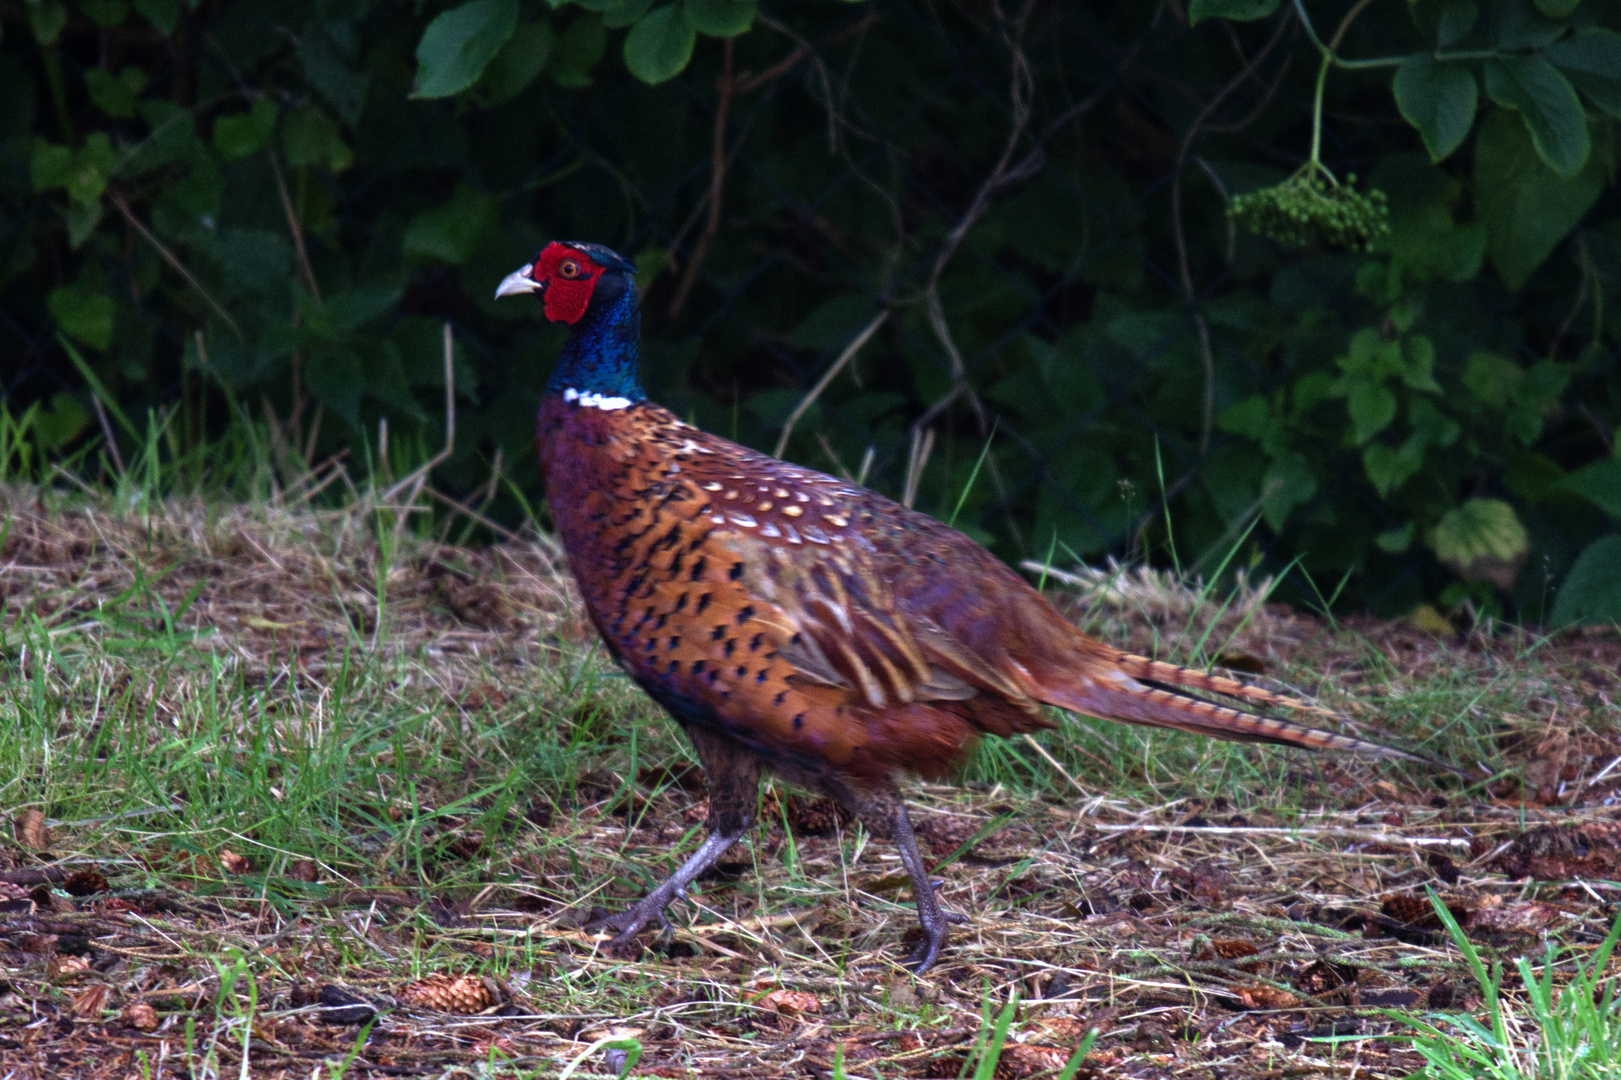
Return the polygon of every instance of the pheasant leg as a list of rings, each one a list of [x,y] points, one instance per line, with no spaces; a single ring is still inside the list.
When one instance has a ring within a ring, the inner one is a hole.
[[[686,887],[712,867],[722,854],[746,832],[746,826],[735,830],[712,831],[697,851],[673,874],[662,882],[630,909],[594,923],[595,928],[617,931],[617,935],[608,944],[613,949],[628,945],[649,924],[655,921],[665,925],[664,910],[676,899],[685,897]]]
[[[940,883],[930,880],[925,862],[918,848],[914,829],[900,791],[892,785],[874,789],[852,788],[833,776],[823,775],[817,784],[827,795],[849,808],[873,835],[891,838],[896,843],[914,893],[923,939],[904,961],[917,974],[922,975],[936,962],[948,939],[950,924],[967,922],[963,916],[943,911],[935,891]]]
[[[937,884],[929,878],[927,868],[918,849],[914,831],[903,801],[897,801],[893,824],[893,834],[904,866],[909,876],[916,903],[919,922],[925,937],[903,962],[920,976],[934,965],[947,941],[950,923],[967,921],[961,917],[949,914],[942,909],[935,891]]]
[[[618,931],[607,947],[613,950],[630,944],[645,927],[655,921],[667,926],[663,911],[677,898],[684,898],[687,886],[711,868],[731,845],[742,838],[753,823],[760,777],[760,760],[752,750],[722,735],[694,725],[686,728],[709,783],[709,834],[698,850],[674,873],[628,910],[595,923],[596,928]]]

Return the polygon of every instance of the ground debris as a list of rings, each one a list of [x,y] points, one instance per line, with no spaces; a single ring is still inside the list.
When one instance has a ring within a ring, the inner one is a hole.
[[[349,1076],[454,1076],[493,1061],[516,1074],[554,1075],[611,1036],[641,1043],[636,1075],[774,1080],[830,1075],[840,1054],[848,1075],[961,1076],[990,1013],[1019,996],[996,1076],[1052,1076],[1094,1026],[1103,1033],[1077,1075],[1085,1079],[1409,1075],[1419,1063],[1399,1040],[1379,1041],[1383,1009],[1474,1009],[1479,994],[1427,899],[1436,888],[1480,948],[1503,962],[1541,953],[1543,936],[1596,942],[1615,916],[1617,735],[1597,695],[1614,695],[1618,642],[1591,634],[1556,638],[1532,679],[1517,631],[1446,642],[1398,625],[1357,620],[1353,633],[1246,598],[1243,619],[1208,619],[1157,575],[1148,620],[1109,599],[1080,610],[1108,640],[1185,661],[1208,629],[1214,654],[1249,674],[1296,681],[1359,718],[1429,731],[1432,698],[1408,693],[1444,677],[1468,686],[1454,700],[1489,737],[1453,744],[1452,760],[1521,772],[1535,755],[1557,762],[1491,793],[1405,766],[1285,755],[1073,723],[1041,737],[1074,773],[1043,788],[990,748],[966,784],[921,784],[909,791],[943,905],[966,918],[936,971],[919,981],[897,967],[915,911],[901,863],[832,804],[777,783],[763,791],[760,826],[679,904],[634,963],[607,954],[605,936],[577,924],[623,908],[694,845],[707,813],[702,773],[657,711],[598,653],[553,545],[533,535],[485,550],[459,549],[408,533],[385,559],[376,513],[171,505],[143,513],[10,501],[0,605],[0,710],[50,756],[28,760],[0,847],[0,1075],[168,1080],[213,1073],[282,1080],[329,1074],[353,1054]],[[1514,713],[1499,743],[1484,711]],[[1318,1038],[1352,1036],[1332,1062]],[[611,1065],[600,1046],[574,1075]]]

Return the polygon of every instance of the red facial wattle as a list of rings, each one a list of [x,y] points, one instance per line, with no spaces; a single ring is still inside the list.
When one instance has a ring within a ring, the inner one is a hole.
[[[583,253],[566,245],[554,242],[546,247],[537,257],[531,277],[545,286],[544,309],[547,319],[572,324],[582,318],[588,306],[596,284],[605,269]]]

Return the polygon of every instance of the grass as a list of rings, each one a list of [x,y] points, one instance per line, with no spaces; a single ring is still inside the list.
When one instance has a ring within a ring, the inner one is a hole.
[[[1621,1075],[1621,1008],[1615,980],[1605,975],[1621,933],[1621,915],[1603,941],[1584,960],[1579,949],[1561,949],[1550,941],[1538,972],[1524,956],[1513,962],[1526,998],[1516,1007],[1503,1001],[1504,972],[1498,963],[1488,965],[1447,907],[1432,896],[1433,908],[1467,962],[1483,999],[1485,1023],[1471,1016],[1416,1018],[1394,1014],[1399,1021],[1416,1032],[1415,1046],[1425,1059],[1424,1076],[1437,1080],[1598,1080]],[[1574,954],[1574,971],[1562,979],[1560,952]]]
[[[241,436],[239,468],[216,489],[159,416],[121,467],[102,454],[109,494],[48,455],[0,409],[0,800],[17,826],[0,862],[0,1076],[476,1076],[907,1076],[1403,1076],[1427,1063],[1426,1046],[1487,1046],[1467,1016],[1505,1016],[1523,1072],[1532,1034],[1582,997],[1558,986],[1602,986],[1613,1034],[1614,961],[1597,947],[1614,920],[1621,867],[1537,882],[1506,879],[1496,849],[1532,824],[1609,821],[1621,792],[1615,701],[1621,644],[1612,633],[1543,640],[1504,627],[1448,642],[1398,624],[1339,623],[1266,606],[1260,584],[1225,595],[1136,568],[1049,582],[1082,627],[1140,653],[1250,667],[1379,731],[1479,774],[1472,786],[1418,767],[1322,758],[1066,718],[1040,744],[984,742],[958,785],[922,784],[912,792],[948,906],[969,916],[937,973],[920,982],[896,966],[914,917],[895,853],[802,796],[771,788],[753,839],[672,913],[675,930],[635,963],[609,957],[577,927],[580,912],[621,906],[674,866],[701,834],[703,791],[679,734],[598,650],[552,544],[533,530],[492,550],[449,545],[451,528],[332,466],[300,472],[269,463],[270,431]],[[1439,887],[1472,927],[1459,937],[1390,917],[1388,901]],[[434,974],[458,982],[472,1011],[424,996]],[[1395,1040],[1388,1002],[1427,1028]],[[1480,963],[1513,973],[1485,994]]]

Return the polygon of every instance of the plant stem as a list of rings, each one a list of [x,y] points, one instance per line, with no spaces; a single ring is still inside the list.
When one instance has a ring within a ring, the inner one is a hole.
[[[1353,21],[1371,4],[1373,0],[1360,0],[1342,18],[1332,39],[1325,45],[1319,37],[1305,9],[1304,0],[1294,0],[1294,8],[1308,36],[1321,54],[1322,58],[1316,83],[1313,108],[1313,126],[1310,155],[1304,171],[1322,170],[1337,185],[1337,181],[1320,161],[1321,137],[1324,95],[1327,75],[1331,67],[1353,65],[1366,67],[1384,64],[1384,60],[1347,62],[1338,60],[1337,51]],[[1398,64],[1405,58],[1389,58]]]
[[[1332,41],[1326,45],[1319,36],[1305,9],[1303,0],[1294,0],[1294,9],[1309,38],[1317,49],[1325,55],[1328,63],[1345,70],[1360,70],[1395,67],[1407,60],[1406,56],[1379,57],[1349,60],[1338,57],[1337,48],[1350,24],[1372,0],[1367,0],[1353,7],[1342,20]],[[1489,54],[1479,55],[1468,53],[1442,55],[1438,53],[1436,59],[1477,59]],[[1494,50],[1488,55],[1496,55]]]
[[[1324,95],[1327,75],[1333,63],[1333,54],[1325,49],[1322,58],[1316,83],[1313,108],[1313,122],[1310,152],[1306,170],[1319,169],[1328,170],[1321,164],[1320,154]]]

